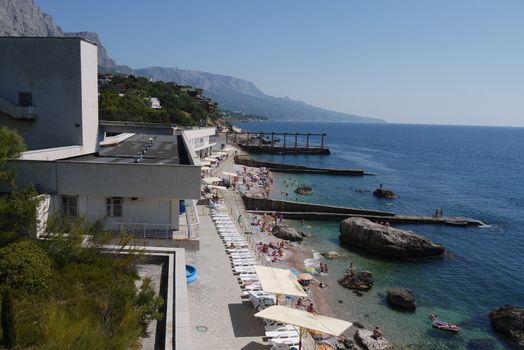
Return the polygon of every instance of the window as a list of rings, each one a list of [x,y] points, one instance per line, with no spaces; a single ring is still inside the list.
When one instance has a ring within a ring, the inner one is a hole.
[[[106,216],[111,217],[120,217],[122,216],[122,212],[123,198],[121,197],[109,197],[111,198],[106,198]]]
[[[19,92],[19,106],[32,106],[32,93],[30,92]]]
[[[77,217],[78,215],[78,197],[76,196],[62,196],[61,199],[62,215],[69,217]]]

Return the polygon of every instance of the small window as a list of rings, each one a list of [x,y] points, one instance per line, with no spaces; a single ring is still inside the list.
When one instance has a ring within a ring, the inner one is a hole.
[[[19,92],[19,106],[32,106],[32,93],[30,92]]]
[[[78,197],[76,196],[62,196],[62,201],[61,205],[62,209],[62,215],[63,215],[67,217],[77,217],[78,215]]]
[[[122,215],[123,198],[121,197],[108,197],[110,198],[106,198],[106,216],[111,217],[121,217]]]

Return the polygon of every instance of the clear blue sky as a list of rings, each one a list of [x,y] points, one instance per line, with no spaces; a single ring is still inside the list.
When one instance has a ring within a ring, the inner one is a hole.
[[[118,63],[137,68],[155,65],[198,70],[227,75],[250,80],[266,93],[277,96],[286,96],[337,111],[382,118],[392,122],[524,126],[524,0],[347,0],[266,0],[262,1],[232,0],[182,1],[172,0],[37,0],[38,4],[66,31],[97,31],[109,53]]]

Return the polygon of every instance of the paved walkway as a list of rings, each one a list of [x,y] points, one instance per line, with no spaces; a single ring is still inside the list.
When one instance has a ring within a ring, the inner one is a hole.
[[[196,265],[199,270],[199,278],[192,284],[188,285],[189,307],[192,335],[193,350],[210,349],[236,350],[241,349],[251,350],[264,349],[269,349],[268,343],[263,343],[264,329],[262,320],[253,317],[255,310],[248,301],[240,297],[241,291],[236,278],[233,274],[230,262],[223,244],[219,238],[209,215],[202,215],[203,209],[207,214],[207,208],[198,205],[200,220],[200,251],[193,253],[186,253],[186,262]]]

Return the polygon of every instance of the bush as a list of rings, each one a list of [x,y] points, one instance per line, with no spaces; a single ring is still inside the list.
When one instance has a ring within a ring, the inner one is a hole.
[[[4,283],[11,287],[24,289],[29,291],[38,288],[47,288],[51,280],[52,276],[51,262],[46,253],[36,242],[30,241],[20,241],[11,244],[4,248],[0,249],[0,283]]]

